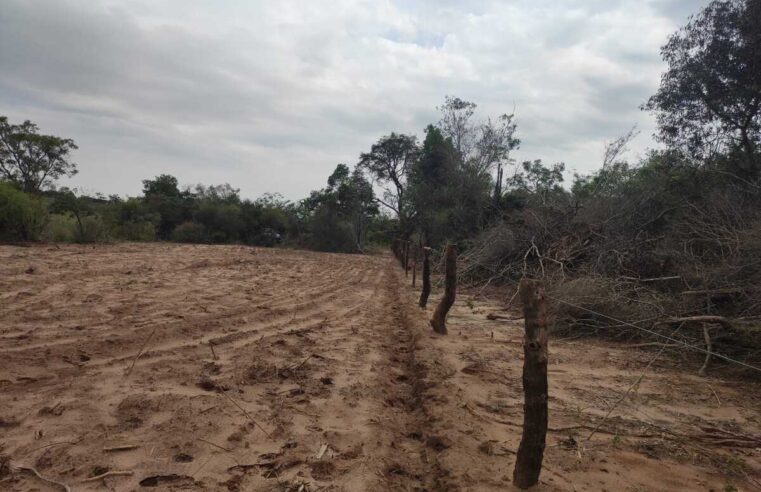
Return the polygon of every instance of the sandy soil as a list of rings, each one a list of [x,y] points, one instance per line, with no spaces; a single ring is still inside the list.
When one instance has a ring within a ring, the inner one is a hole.
[[[435,336],[426,322],[430,314],[415,307],[417,294],[391,256],[358,256],[235,247],[124,244],[92,247],[0,247],[0,453],[11,458],[11,470],[0,463],[0,491],[63,490],[18,467],[33,467],[45,478],[70,485],[72,490],[258,490],[304,491],[331,490],[508,490],[522,419],[520,321],[487,321],[486,314],[499,309],[500,301],[476,301],[461,293],[449,318],[449,336]],[[550,431],[539,490],[673,491],[678,490],[756,490],[761,476],[761,448],[746,436],[761,436],[761,384],[697,377],[695,365],[660,358],[639,385],[588,440],[591,431],[648,364],[655,352],[580,340],[552,340],[550,351]],[[441,290],[434,289],[432,306]]]

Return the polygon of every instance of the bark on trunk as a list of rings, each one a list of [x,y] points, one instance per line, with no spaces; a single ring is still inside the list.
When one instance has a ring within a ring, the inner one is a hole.
[[[538,281],[524,279],[520,286],[520,296],[522,300],[525,323],[523,379],[524,399],[524,417],[523,432],[517,455],[513,476],[514,485],[522,489],[526,489],[538,483],[542,465],[548,422],[547,346],[548,342],[546,305],[543,284]]]
[[[426,307],[428,298],[430,294],[431,289],[430,274],[430,263],[429,256],[430,248],[426,247],[423,250],[422,282],[422,289],[421,294],[419,300],[419,305],[422,309]]]
[[[445,293],[437,307],[430,322],[434,331],[440,334],[447,334],[446,321],[446,317],[448,312],[455,301],[456,293],[457,267],[457,251],[456,246],[451,244],[446,246],[445,257]]]
[[[405,271],[405,276],[408,276],[409,270],[409,259],[410,241],[405,241],[404,244],[404,252],[403,267]]]
[[[412,287],[414,288],[416,284],[416,280],[417,262],[417,252],[416,250],[413,254],[412,271]]]

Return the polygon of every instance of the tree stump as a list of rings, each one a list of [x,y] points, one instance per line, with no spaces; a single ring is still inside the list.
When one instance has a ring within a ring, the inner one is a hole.
[[[431,289],[430,274],[430,262],[429,258],[430,248],[428,247],[423,247],[422,282],[422,289],[421,294],[419,300],[419,305],[422,309],[426,307],[428,298],[430,294]]]
[[[457,268],[457,250],[455,245],[450,244],[446,246],[445,255],[445,292],[434,313],[430,322],[435,332],[441,334],[447,334],[446,323],[446,317],[455,300],[456,294]]]
[[[547,372],[548,354],[547,347],[548,341],[546,304],[543,284],[538,281],[523,279],[521,283],[519,293],[522,300],[525,323],[523,374],[522,378],[524,393],[524,415],[523,432],[517,455],[513,476],[514,485],[522,489],[526,489],[538,483],[542,465],[548,422],[548,387]]]

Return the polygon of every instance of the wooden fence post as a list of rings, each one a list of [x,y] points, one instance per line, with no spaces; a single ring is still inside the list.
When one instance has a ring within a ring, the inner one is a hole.
[[[457,250],[455,245],[450,244],[446,246],[445,255],[445,292],[434,313],[430,322],[435,332],[441,334],[447,334],[446,323],[446,315],[455,301],[456,293],[457,269]]]
[[[524,397],[524,415],[523,432],[517,455],[513,476],[513,484],[522,489],[527,489],[538,482],[543,460],[548,422],[548,383],[547,376],[548,350],[547,315],[544,288],[540,281],[523,279],[520,284],[519,293],[522,301],[525,321],[523,381]]]
[[[430,248],[425,246],[423,249],[422,284],[422,289],[421,294],[419,300],[419,305],[422,309],[426,307],[428,298],[430,294],[431,289],[430,274],[430,262],[429,258]]]

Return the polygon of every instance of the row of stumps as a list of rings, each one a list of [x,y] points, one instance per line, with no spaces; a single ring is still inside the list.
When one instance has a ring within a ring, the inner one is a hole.
[[[513,484],[522,489],[530,488],[538,483],[542,466],[548,423],[548,381],[547,377],[548,355],[547,309],[543,283],[536,280],[522,279],[519,288],[519,296],[522,302],[525,325],[523,349],[524,353],[522,381],[524,393],[524,414],[523,431],[517,455],[513,476]],[[457,279],[457,250],[455,245],[450,244],[445,247],[445,288],[444,295],[435,310],[430,322],[434,332],[441,334],[447,334],[446,317],[455,300]],[[410,254],[412,253],[412,287],[416,284],[417,251],[411,252],[412,242],[398,238],[392,245],[392,251],[400,262],[405,271],[405,276],[409,275]],[[425,308],[431,291],[430,268],[430,248],[422,247],[422,284],[419,306]]]

